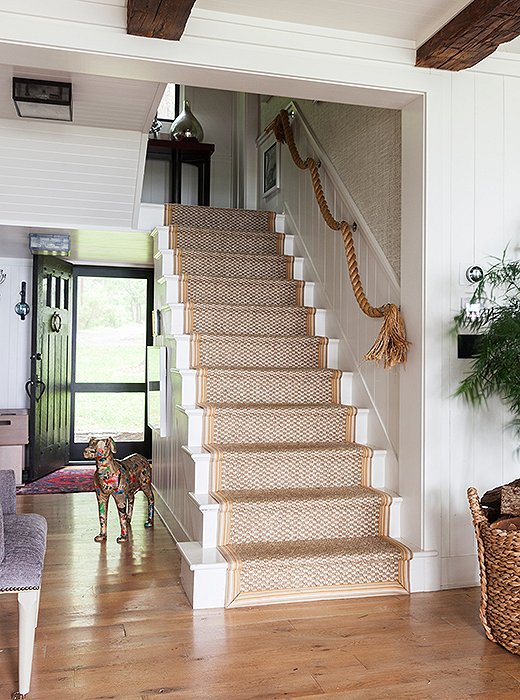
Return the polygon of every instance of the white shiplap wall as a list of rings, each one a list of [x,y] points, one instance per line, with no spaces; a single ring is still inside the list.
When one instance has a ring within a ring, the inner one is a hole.
[[[137,190],[140,186],[141,170],[147,136],[133,131],[121,131],[39,121],[27,123],[7,119],[0,121],[0,224],[51,225],[70,227],[131,227]]]
[[[449,174],[451,187],[446,235],[450,236],[449,261],[445,260],[446,282],[450,287],[450,309],[446,308],[444,331],[448,347],[444,369],[444,402],[449,418],[447,439],[449,443],[448,463],[438,467],[443,471],[442,504],[442,555],[444,584],[450,586],[464,584],[473,580],[475,570],[473,533],[467,515],[466,488],[475,484],[481,492],[520,476],[520,460],[515,452],[516,444],[507,426],[509,416],[499,401],[491,401],[486,409],[473,410],[451,396],[471,362],[457,358],[456,337],[448,335],[451,318],[460,308],[461,300],[470,293],[472,287],[464,282],[463,272],[471,264],[489,265],[490,256],[500,256],[507,245],[509,256],[518,257],[520,241],[520,205],[518,167],[520,160],[520,137],[517,129],[520,119],[520,78],[462,72],[452,76],[450,133],[445,135],[451,146]]]
[[[19,292],[22,280],[27,283],[26,301],[32,306],[32,260],[9,258],[0,257],[0,269],[6,273],[6,281],[0,285],[0,323],[3,339],[0,343],[0,409],[15,409],[28,407],[28,399],[23,387],[30,376],[30,361],[31,313],[22,321],[14,311],[14,307],[20,300]]]

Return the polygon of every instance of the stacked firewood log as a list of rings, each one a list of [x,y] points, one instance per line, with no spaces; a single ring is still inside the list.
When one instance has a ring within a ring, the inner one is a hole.
[[[484,494],[480,502],[487,516],[492,528],[511,531],[520,530],[520,478],[505,485],[492,489]]]

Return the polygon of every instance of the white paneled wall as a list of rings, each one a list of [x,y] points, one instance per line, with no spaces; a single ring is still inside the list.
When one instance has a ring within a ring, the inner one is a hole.
[[[144,159],[147,137],[135,131],[121,131],[31,120],[27,123],[13,120],[0,120],[0,222],[27,225],[52,225],[77,228],[114,227],[131,228],[137,189],[140,193],[141,163]]]
[[[314,305],[331,309],[327,335],[340,339],[340,369],[354,371],[353,402],[358,407],[372,409],[369,424],[369,443],[374,447],[387,450],[387,488],[398,491],[398,475],[397,460],[399,445],[399,381],[398,368],[388,371],[362,359],[373,343],[379,331],[381,321],[369,318],[361,312],[353,295],[349,279],[341,234],[328,228],[318,209],[309,173],[296,168],[286,147],[281,149],[281,189],[276,195],[264,201],[264,207],[286,212],[286,232],[296,234],[296,252],[305,258],[304,279],[317,283],[317,299]],[[394,274],[374,238],[349,205],[349,197],[330,164],[326,164],[326,157],[298,117],[293,126],[297,145],[303,158],[313,154],[323,162],[320,171],[325,194],[335,217],[339,220],[358,221],[358,230],[354,235],[360,271],[367,296],[373,305],[378,306],[390,302],[399,304],[399,287]]]
[[[14,311],[14,307],[20,300],[19,294],[22,280],[27,283],[26,294],[26,300],[32,307],[32,260],[9,258],[0,258],[0,269],[7,275],[4,283],[0,285],[0,321],[3,339],[0,343],[0,409],[28,408],[28,398],[24,390],[24,386],[30,375],[30,363],[31,313],[22,321]]]
[[[509,416],[499,401],[491,401],[486,408],[474,410],[452,396],[460,380],[471,364],[470,360],[457,359],[456,337],[448,335],[451,318],[460,308],[461,300],[471,294],[471,286],[464,282],[465,268],[474,263],[487,267],[491,256],[500,256],[507,245],[509,256],[518,257],[520,238],[520,205],[518,167],[520,160],[520,140],[518,128],[520,117],[520,79],[493,75],[481,75],[463,72],[452,76],[450,133],[445,135],[451,143],[450,176],[451,191],[450,202],[450,261],[436,261],[446,266],[446,281],[450,288],[450,308],[445,310],[444,336],[448,339],[449,352],[445,359],[444,405],[449,417],[447,441],[449,445],[448,462],[439,466],[443,474],[442,505],[442,548],[444,584],[450,586],[473,582],[475,574],[474,537],[468,518],[466,488],[474,484],[481,492],[520,476],[520,458],[515,452],[516,443],[507,427]]]

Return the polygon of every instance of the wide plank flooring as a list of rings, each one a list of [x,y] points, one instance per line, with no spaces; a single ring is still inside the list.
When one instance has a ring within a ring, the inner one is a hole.
[[[179,557],[171,538],[159,520],[154,531],[144,530],[145,503],[138,495],[131,542],[118,546],[115,506],[111,505],[108,543],[100,545],[92,540],[97,531],[96,499],[93,494],[23,496],[18,498],[20,511],[42,513],[49,521],[49,538],[36,643],[30,700],[65,698],[73,700],[156,700],[160,697],[176,697],[191,700],[261,700],[285,698],[369,700],[383,698],[519,700],[520,694],[520,659],[485,639],[478,617],[479,590],[474,588],[415,595],[211,611],[192,611],[179,584]],[[17,615],[15,594],[0,596],[0,699],[7,699],[16,687],[17,657]]]

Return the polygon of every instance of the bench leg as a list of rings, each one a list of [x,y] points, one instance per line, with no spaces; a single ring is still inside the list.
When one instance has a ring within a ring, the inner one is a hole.
[[[27,591],[19,591],[18,596],[19,618],[19,693],[22,697],[29,692],[30,686],[33,656],[34,646],[35,628],[37,623],[40,592],[39,590],[31,590]]]

